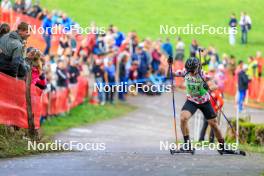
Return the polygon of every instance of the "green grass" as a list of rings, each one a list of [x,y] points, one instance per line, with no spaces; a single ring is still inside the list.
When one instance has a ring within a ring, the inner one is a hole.
[[[262,146],[247,144],[239,144],[239,148],[238,146],[239,150],[247,151],[245,152],[249,153],[257,153],[264,154],[264,147]],[[196,141],[191,142],[194,144],[192,145],[197,144],[202,145],[202,142]],[[204,144],[208,146],[209,145],[209,141],[204,141]],[[233,141],[229,141],[225,142],[230,144],[232,143],[236,143]],[[180,141],[178,142],[182,143],[185,141]]]
[[[247,144],[240,144],[239,147],[239,149],[249,152],[254,153],[259,153],[264,154],[264,147],[263,146],[259,146]]]
[[[124,103],[118,103],[114,105],[107,104],[104,106],[94,106],[87,103],[85,103],[70,111],[70,113],[64,116],[60,116],[56,118],[51,118],[44,123],[41,129],[43,130],[44,135],[48,136],[52,136],[56,134],[57,133],[64,131],[70,128],[76,127],[82,125],[89,124],[97,122],[101,120],[106,120],[123,115],[134,110],[136,108]]]
[[[124,103],[118,103],[114,105],[97,106],[89,105],[86,101],[85,103],[71,110],[67,115],[50,118],[45,122],[41,128],[40,142],[44,143],[48,143],[52,142],[53,136],[58,133],[66,130],[70,128],[93,123],[103,120],[107,120],[112,118],[116,118],[134,110],[135,110],[135,107]],[[29,150],[27,149],[28,145],[28,140],[30,139],[25,138],[27,130],[21,129],[17,131],[11,133],[7,127],[0,125],[0,158],[13,157],[22,156],[32,154],[36,154],[46,152],[55,152],[47,149],[47,151]]]
[[[228,26],[229,17],[232,12],[236,13],[238,20],[240,17],[240,11],[246,11],[251,16],[253,24],[252,25],[252,29],[249,33],[249,44],[245,46],[240,45],[240,30],[237,36],[237,46],[231,47],[228,43],[228,35],[182,35],[182,37],[187,46],[186,47],[189,51],[189,45],[192,38],[197,38],[202,46],[214,45],[218,50],[220,54],[224,53],[233,54],[239,59],[246,60],[249,55],[255,55],[257,50],[263,50],[264,41],[263,32],[264,21],[263,20],[264,13],[263,8],[264,4],[264,0],[243,0],[239,1],[235,0],[217,0],[213,1],[207,0],[189,0],[185,1],[177,0],[169,0],[165,1],[159,0],[155,1],[151,0],[116,0],[112,1],[108,0],[66,0],[43,0],[41,2],[42,6],[51,10],[58,9],[64,11],[76,21],[80,23],[82,27],[87,27],[91,21],[95,21],[98,25],[107,27],[109,24],[113,24],[119,27],[120,30],[126,32],[133,30],[137,31],[141,38],[150,37],[153,39],[162,38],[164,39],[167,35],[159,35],[160,25],[185,26],[188,24],[192,24],[198,26],[205,24],[212,26]],[[176,36],[170,36],[173,42]]]
[[[28,150],[28,144],[29,138],[25,138],[26,130],[22,129],[18,130],[20,131],[11,132],[9,127],[6,127],[2,125],[0,125],[0,158],[14,157],[27,155],[31,154],[35,154],[47,152],[53,152],[50,150],[42,151],[32,150]],[[39,141],[40,142],[47,143],[51,142],[51,140],[46,138],[44,140],[44,138]]]

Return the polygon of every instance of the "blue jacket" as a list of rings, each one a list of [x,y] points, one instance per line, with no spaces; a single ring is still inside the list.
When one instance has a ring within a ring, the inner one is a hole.
[[[45,34],[51,35],[52,33],[51,32],[52,24],[52,20],[47,18],[46,17],[43,21],[42,27],[44,28],[46,33]]]
[[[173,57],[173,48],[171,44],[172,43],[164,43],[162,46],[162,48],[168,55]]]

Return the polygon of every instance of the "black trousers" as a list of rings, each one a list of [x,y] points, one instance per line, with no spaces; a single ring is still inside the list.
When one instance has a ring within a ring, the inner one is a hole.
[[[201,132],[200,131],[200,136],[199,141],[204,141],[205,136],[208,125],[208,123],[206,119],[204,119],[204,121]],[[214,133],[212,128],[211,127],[209,138],[209,142],[213,143],[214,141]]]
[[[115,78],[113,77],[108,77],[110,87],[109,85],[109,89],[111,90],[106,91],[106,101],[112,103],[113,103],[114,99],[115,91]]]

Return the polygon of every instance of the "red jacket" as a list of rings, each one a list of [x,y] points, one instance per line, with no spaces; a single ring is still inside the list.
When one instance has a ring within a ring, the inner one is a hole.
[[[39,69],[35,67],[32,67],[32,84],[33,84],[40,88],[41,89],[45,89],[46,87],[46,80],[44,76],[42,75],[40,75]]]

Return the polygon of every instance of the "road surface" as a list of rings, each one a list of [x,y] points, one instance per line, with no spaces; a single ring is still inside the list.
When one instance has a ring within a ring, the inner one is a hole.
[[[105,175],[109,176],[138,175],[198,175],[211,175],[220,176],[229,175],[236,176],[246,175],[257,176],[264,171],[264,156],[259,154],[250,154],[246,157],[240,156],[221,156],[215,151],[211,151],[208,149],[201,151],[197,151],[195,155],[186,154],[182,154],[171,156],[167,150],[160,150],[160,142],[166,142],[170,143],[174,141],[172,122],[172,107],[170,94],[163,94],[165,95],[154,97],[141,96],[135,97],[130,97],[128,102],[137,106],[137,110],[128,114],[123,117],[107,121],[97,123],[97,124],[75,128],[69,130],[56,136],[56,139],[66,142],[73,141],[79,142],[83,144],[90,143],[104,143],[106,150],[102,151],[84,151],[60,153],[47,154],[0,160],[0,175],[19,175],[23,176],[48,175],[83,175],[96,176]],[[177,92],[176,97],[177,116],[185,99],[184,94]],[[196,136],[195,132],[198,121],[195,122],[195,117],[190,121],[192,138]],[[233,105],[227,103],[225,107],[228,116],[235,116]],[[261,120],[260,110],[248,109],[255,113],[255,119]],[[224,132],[226,127],[224,121],[222,121],[222,129]],[[180,131],[178,136],[181,138]]]

